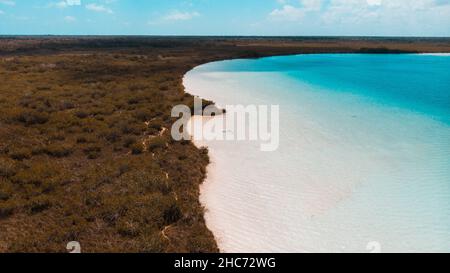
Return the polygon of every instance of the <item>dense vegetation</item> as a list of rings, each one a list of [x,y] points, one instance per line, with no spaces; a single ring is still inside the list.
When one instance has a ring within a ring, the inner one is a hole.
[[[197,149],[190,141],[175,142],[170,138],[170,128],[174,120],[170,115],[172,107],[179,104],[193,105],[193,97],[185,93],[182,84],[182,75],[196,65],[218,59],[307,52],[366,51],[371,48],[391,48],[392,44],[370,41],[352,49],[350,42],[340,46],[341,41],[232,40],[222,39],[102,38],[46,38],[3,38],[0,42],[0,252],[64,252],[68,241],[79,241],[84,252],[218,252],[214,238],[205,225],[202,206],[199,202],[199,186],[204,180],[209,159],[207,149]],[[433,41],[425,51],[443,51],[440,43]],[[392,48],[396,50],[410,50],[411,46],[409,41]]]

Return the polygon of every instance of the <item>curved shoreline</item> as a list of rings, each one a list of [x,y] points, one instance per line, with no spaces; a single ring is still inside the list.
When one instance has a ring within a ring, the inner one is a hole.
[[[210,149],[207,145],[208,151],[208,156],[210,161],[206,168],[206,175],[203,182],[200,184],[199,189],[200,187],[199,201],[204,208],[204,212],[203,217],[206,225],[213,235],[220,253],[225,253],[221,245],[217,229],[211,224],[211,220],[209,216],[210,212],[206,203],[204,199],[205,193],[205,188],[209,186],[212,182],[211,175],[213,172],[215,157],[213,153],[211,153]],[[189,90],[185,83],[186,77],[190,72],[201,66],[221,61],[213,61],[195,67],[190,70],[184,75],[182,79],[182,83],[186,93],[191,95],[196,96],[191,90]],[[199,120],[202,122],[203,116],[192,116],[189,122],[190,124]],[[198,142],[192,139],[192,143],[199,149],[205,147]],[[230,61],[234,59],[224,60],[223,61]],[[217,105],[217,101],[213,103]],[[193,135],[191,131],[191,138]],[[209,99],[207,98],[200,98],[203,99]]]
[[[6,199],[0,201],[0,223],[7,231],[0,233],[0,252],[60,252],[66,250],[62,244],[68,236],[82,244],[83,252],[134,252],[201,253],[218,252],[217,243],[211,231],[206,227],[203,208],[199,200],[200,188],[205,178],[209,160],[207,153],[190,142],[175,142],[168,133],[158,136],[162,128],[172,128],[174,121],[169,112],[175,105],[191,105],[194,97],[184,93],[182,82],[183,75],[198,65],[221,60],[318,53],[354,53],[362,51],[450,52],[449,38],[425,39],[421,38],[313,37],[183,37],[119,36],[104,37],[90,36],[39,36],[11,37],[0,39],[0,67],[5,84],[0,95],[2,106],[2,120],[0,166],[6,168],[0,189]],[[46,192],[44,199],[17,185],[24,184],[35,178],[42,182],[35,186],[36,192]],[[155,187],[144,187],[145,181],[135,177],[155,179]],[[82,202],[87,192],[100,202]],[[71,223],[65,221],[67,213],[81,220]],[[115,217],[118,206],[129,212]],[[40,133],[38,139],[21,137],[35,134],[37,129]],[[265,248],[257,243],[249,243],[257,251]],[[135,206],[154,202],[159,206]],[[70,198],[64,198],[64,192],[71,192]],[[30,207],[38,210],[29,216]],[[47,175],[35,170],[49,170]]]
[[[211,218],[211,213],[208,209],[207,197],[206,197],[209,186],[210,188],[214,183],[218,182],[214,180],[215,173],[217,172],[217,167],[215,164],[217,155],[212,150],[210,154],[211,159],[211,163],[207,166],[207,177],[201,185],[201,191],[200,200],[202,204],[206,209],[205,214],[205,219],[207,226],[213,233],[215,237],[217,243],[221,251],[228,252],[229,250],[225,247],[221,241],[222,235],[219,229]],[[207,99],[213,99],[204,95],[200,95],[186,83],[186,78],[193,70],[197,69],[202,66],[209,65],[213,63],[231,61],[233,60],[225,60],[221,61],[217,61],[206,63],[196,67],[185,74],[183,78],[183,84],[187,93]],[[193,141],[198,148],[205,147],[201,142]],[[303,55],[301,54],[289,54],[285,56],[299,55]],[[215,102],[221,105],[222,101],[219,100]],[[198,119],[201,117],[195,117],[192,119]]]
[[[221,253],[231,253],[236,251],[227,250],[223,243],[223,234],[218,227],[217,223],[214,223],[213,217],[209,208],[207,199],[208,193],[208,188],[211,188],[216,182],[217,178],[214,178],[217,172],[216,165],[217,155],[212,151],[210,146],[204,145],[201,141],[197,141],[193,138],[192,141],[195,146],[199,149],[204,147],[208,148],[209,151],[208,155],[210,159],[210,163],[208,164],[206,172],[207,174],[205,179],[201,185],[200,183],[200,193],[199,200],[202,206],[205,208],[204,217],[207,228],[211,231],[216,241],[218,247]],[[195,90],[191,90],[186,83],[187,76],[192,72],[201,67],[217,63],[245,60],[257,60],[275,57],[284,57],[306,55],[301,53],[296,53],[292,54],[278,54],[267,56],[263,56],[255,58],[233,58],[208,62],[199,65],[186,72],[183,78],[183,84],[186,93],[204,100],[211,100],[210,97],[200,95],[195,93]],[[203,123],[211,119],[211,117],[193,116],[190,120],[190,124],[198,122]],[[214,101],[214,104],[221,108],[227,106],[219,101]],[[311,53],[316,55],[323,54],[331,54],[329,53]],[[347,53],[350,54],[359,54],[357,53]],[[212,118],[218,118],[217,116]],[[193,136],[192,131],[191,136]],[[252,252],[257,252],[256,250]]]

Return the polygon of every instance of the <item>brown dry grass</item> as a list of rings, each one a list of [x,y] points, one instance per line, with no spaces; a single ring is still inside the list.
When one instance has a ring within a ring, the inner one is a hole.
[[[80,241],[84,252],[218,252],[214,237],[205,225],[202,206],[199,202],[199,187],[206,175],[205,171],[209,160],[206,150],[196,148],[192,143],[172,141],[167,130],[175,120],[170,117],[171,107],[180,104],[192,104],[193,97],[183,92],[182,76],[194,66],[213,60],[299,53],[330,52],[450,52],[449,40],[405,40],[305,39],[139,38],[108,37],[98,38],[33,38],[0,39],[0,158],[0,252],[64,252],[67,241]]]

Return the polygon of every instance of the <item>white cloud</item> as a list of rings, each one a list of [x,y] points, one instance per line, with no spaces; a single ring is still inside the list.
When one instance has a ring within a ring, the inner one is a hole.
[[[284,5],[280,8],[274,10],[268,15],[271,19],[279,21],[299,21],[303,19],[307,13],[320,11],[323,5],[323,0],[298,0],[299,5],[298,7],[288,4],[288,0],[277,0],[277,2]]]
[[[382,4],[382,0],[367,0],[367,4],[370,6],[380,6]]]
[[[109,8],[102,5],[94,4],[96,3],[93,3],[86,5],[86,9],[97,12],[101,12],[106,13],[113,14],[113,11]]]
[[[190,20],[196,17],[200,16],[201,15],[197,12],[187,12],[173,11],[164,17],[164,20],[173,21],[181,21]]]
[[[81,0],[62,0],[64,1],[54,2],[49,4],[48,6],[51,7],[61,8],[65,8],[73,6],[81,6]]]
[[[68,6],[80,6],[81,4],[81,0],[65,0],[65,2],[66,2]]]
[[[305,15],[303,10],[301,9],[303,8],[297,8],[293,6],[289,5],[285,5],[280,9],[276,9],[271,12],[269,16],[271,19],[279,21],[298,21],[302,19],[303,19],[304,15]]]
[[[317,11],[321,9],[323,4],[322,1],[323,0],[302,0],[300,1],[304,9],[308,11]],[[367,0],[370,1],[378,1],[376,0]],[[377,0],[379,1],[381,0]]]
[[[442,18],[450,18],[450,9],[449,5],[442,5],[436,0],[416,0],[412,1],[406,0],[398,0],[394,1],[390,0],[331,0],[328,8],[322,15],[322,21],[329,26],[339,26],[343,29],[354,29],[367,30],[371,31],[375,34],[380,34],[379,30],[383,30],[383,34],[388,33],[391,35],[409,35],[413,33],[428,33],[431,25],[435,26],[434,28],[443,31],[443,26],[450,24],[450,19],[443,20]]]
[[[393,21],[400,22],[407,20],[411,23],[418,18],[426,15],[433,19],[432,12],[448,13],[450,6],[450,0],[416,0],[412,1],[406,0],[331,0],[327,1],[323,0],[299,0],[295,1],[285,0],[277,0],[277,2],[283,4],[283,6],[272,11],[269,15],[270,18],[279,21],[300,21],[306,17],[320,23],[326,23],[330,24],[341,23],[348,23],[353,24],[365,22],[373,22],[377,20],[382,23],[385,23]],[[317,21],[318,17],[321,20]]]
[[[280,32],[284,31],[289,34],[293,33],[307,35],[315,35],[319,34],[330,35],[387,35],[400,36],[419,35],[448,36],[448,31],[450,24],[450,0],[325,0],[275,0],[280,6],[269,13],[268,18],[272,23],[277,23],[276,27]]]
[[[16,5],[15,1],[9,0],[0,0],[0,4],[11,6],[15,6]]]

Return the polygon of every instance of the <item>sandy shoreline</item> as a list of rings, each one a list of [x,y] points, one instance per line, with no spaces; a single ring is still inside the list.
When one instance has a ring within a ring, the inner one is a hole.
[[[217,183],[217,178],[215,177],[217,173],[216,156],[216,152],[203,142],[194,139],[195,132],[190,131],[190,135],[193,137],[192,141],[197,148],[207,147],[209,152],[210,163],[207,167],[206,171],[207,175],[204,181],[200,186],[200,195],[199,200],[202,205],[205,209],[205,213],[204,216],[207,227],[211,230],[214,236],[218,246],[221,253],[226,252],[222,245],[222,236],[220,230],[215,222],[210,210],[208,208],[208,197],[209,197],[208,193],[213,186],[216,181]],[[199,123],[204,123],[212,118],[207,117],[197,116],[193,116],[190,120],[190,127],[192,127],[192,124]]]
[[[219,166],[227,166],[223,169],[236,169],[228,165],[230,155],[239,161],[245,162],[245,157],[239,154],[239,147],[247,146],[259,151],[259,142],[252,143],[245,141],[244,143],[235,141],[215,141],[199,140],[194,138],[201,132],[191,132],[193,143],[199,148],[204,147],[208,147],[209,151],[210,163],[207,167],[207,177],[200,186],[200,202],[205,208],[205,219],[207,226],[212,232],[215,238],[220,251],[224,253],[247,252],[266,252],[267,250],[262,242],[255,242],[248,248],[249,242],[243,242],[242,246],[233,239],[227,231],[238,229],[245,226],[253,225],[252,229],[258,234],[258,221],[251,223],[247,220],[253,216],[244,213],[240,214],[233,213],[241,203],[229,204],[231,207],[236,206],[230,213],[226,212],[226,217],[222,217],[224,211],[220,208],[223,204],[223,197],[228,196],[232,196],[238,200],[244,200],[245,197],[235,195],[232,191],[226,191],[217,196],[217,190],[222,185],[227,184],[227,173],[221,170]],[[195,91],[205,90],[205,88],[198,89],[189,85],[186,81],[189,74],[193,71],[202,66],[212,64],[208,63],[199,66],[188,72],[183,79],[183,84],[187,93],[197,96],[203,99],[212,99],[219,108],[225,108],[230,105],[234,105],[238,104],[249,105],[253,103],[264,103],[257,98],[246,99],[222,100],[203,92],[198,93]],[[196,123],[200,123],[204,124],[212,119],[217,121],[226,118],[227,114],[216,117],[207,117],[195,116],[190,119],[191,124]],[[254,196],[264,197],[265,193],[253,188]],[[269,249],[273,252],[285,252],[285,249]],[[252,190],[244,187],[241,192],[248,192]],[[265,206],[263,199],[259,200],[261,207]],[[235,60],[225,60],[211,63],[226,62]],[[259,218],[264,217],[259,214]]]
[[[216,240],[205,224],[203,209],[199,201],[199,192],[208,168],[213,183],[205,182],[203,193],[226,183],[214,182],[222,177],[220,161],[224,156],[211,147],[213,165],[209,166],[208,156],[192,144],[174,142],[168,133],[157,137],[161,129],[174,126],[169,111],[176,105],[191,105],[194,97],[183,93],[182,77],[190,70],[199,65],[215,61],[295,54],[385,52],[397,53],[428,52],[450,52],[448,38],[424,38],[286,37],[224,37],[120,36],[46,36],[9,36],[0,38],[0,66],[4,83],[1,95],[3,124],[0,136],[5,151],[0,156],[0,165],[6,166],[6,178],[0,191],[7,200],[2,200],[1,225],[7,231],[0,233],[0,252],[55,252],[66,251],[61,242],[76,229],[81,232],[72,240],[81,240],[84,252],[119,252],[214,253],[218,251]],[[251,188],[240,188],[235,182],[233,190],[239,193],[225,191],[227,195],[239,199],[230,202],[228,209],[255,209],[244,205],[242,201],[254,204],[257,200],[252,199],[271,198],[266,190],[253,183],[248,184]],[[225,238],[241,240],[240,233],[251,236],[252,227],[242,231],[235,229],[247,226],[250,215],[228,215],[226,220],[234,225],[225,228],[236,233]],[[47,191],[49,184],[57,186],[42,199],[40,195],[31,195],[27,188],[11,190],[35,177],[41,182],[35,187],[36,192]],[[157,177],[157,182],[163,182],[162,187],[142,187],[135,184],[135,176]],[[97,189],[93,198],[104,201],[100,208],[96,203],[82,202],[75,206],[73,200],[83,200],[89,188]],[[117,211],[117,205],[134,208],[120,218],[103,216]],[[152,200],[159,206],[144,206],[137,210],[134,204],[141,203],[144,197]],[[267,250],[264,246],[241,238],[255,251]],[[29,211],[29,204],[37,204],[37,212],[31,217],[24,217]],[[67,213],[88,221],[66,222]],[[259,206],[265,211],[275,208],[270,202],[260,202]],[[149,147],[141,143],[152,135],[157,136]],[[223,250],[231,249],[223,243],[219,231],[215,232]],[[37,129],[40,133],[38,138],[23,138],[24,135],[35,135]],[[234,155],[240,164],[244,152]],[[107,172],[92,167],[101,164]],[[35,171],[49,169],[49,175]],[[55,229],[59,235],[52,240],[47,240],[54,235]],[[276,214],[266,216],[279,221]],[[258,96],[250,98],[249,103],[254,103]],[[65,198],[64,192],[71,192],[70,198]],[[147,242],[157,242],[150,249]],[[241,249],[242,245],[234,245],[232,249]],[[97,183],[108,180],[107,185]],[[121,195],[111,195],[111,190]],[[222,216],[213,221],[223,221]],[[164,201],[157,200],[162,194]],[[258,234],[263,240],[268,237]],[[155,222],[166,224],[161,227]],[[266,168],[259,166],[263,173]],[[167,189],[167,179],[171,186]],[[199,97],[209,98],[208,94]]]
[[[424,151],[411,149],[437,136],[420,135],[424,129],[431,131],[442,129],[441,125],[414,114],[374,105],[366,105],[358,97],[343,97],[337,94],[326,93],[333,98],[328,102],[314,96],[315,90],[308,91],[308,86],[299,86],[275,73],[260,75],[251,72],[225,73],[203,70],[198,67],[184,75],[183,83],[188,93],[215,101],[219,107],[240,104],[245,105],[271,103],[282,105],[290,110],[280,119],[282,142],[281,151],[270,155],[258,152],[258,144],[216,141],[193,141],[197,147],[209,147],[211,163],[207,168],[207,177],[201,187],[200,201],[205,208],[205,219],[208,227],[213,233],[221,252],[343,252],[349,251],[365,252],[367,243],[375,237],[385,242],[393,241],[392,230],[382,225],[375,227],[368,211],[381,219],[391,219],[389,201],[375,200],[371,203],[364,200],[372,200],[373,196],[382,196],[390,191],[400,192],[401,182],[394,180],[395,184],[387,185],[376,181],[388,181],[389,177],[402,177],[409,179],[423,175],[409,173],[409,161],[413,158],[433,158],[433,154],[420,154]],[[296,88],[305,94],[297,98],[309,109],[299,110],[283,99],[264,89],[265,87],[280,94]],[[350,236],[353,231],[352,225],[356,220],[359,239],[341,244],[341,235]],[[408,206],[401,205],[395,208],[406,221],[415,211],[401,209]],[[393,136],[390,132],[405,130],[411,137],[405,141],[402,136]],[[192,117],[191,122],[205,122],[211,118]],[[322,116],[313,109],[326,109],[329,113]],[[406,249],[410,246],[400,244],[391,249]],[[350,106],[343,109],[333,102],[341,102]],[[349,199],[368,207],[360,209]],[[336,224],[341,227],[335,231],[327,228]],[[350,133],[354,127],[360,133],[356,136]],[[376,128],[378,134],[373,137],[370,133]],[[419,179],[416,189],[424,186]],[[398,153],[389,154],[388,150],[398,150]],[[398,199],[408,205],[409,199]],[[345,221],[348,212],[355,213]],[[348,126],[344,131],[337,124]],[[401,148],[392,144],[403,142]],[[404,228],[413,227],[415,223],[411,223]],[[400,119],[405,125],[398,127]],[[318,152],[324,149],[328,150],[325,154]],[[270,81],[275,81],[278,85],[271,85]],[[394,198],[402,198],[406,196],[402,194]],[[275,170],[284,170],[280,174]],[[332,218],[327,216],[332,211]]]

